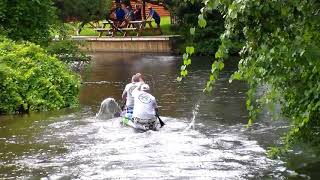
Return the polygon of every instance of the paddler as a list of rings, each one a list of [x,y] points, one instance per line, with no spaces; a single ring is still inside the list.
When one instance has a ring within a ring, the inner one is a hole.
[[[157,111],[158,113],[158,108],[155,97],[154,96],[150,94],[150,88],[148,84],[143,83],[139,85],[139,87],[134,89],[132,93],[132,96],[134,99],[133,117],[136,128],[144,131],[151,130],[158,130],[160,127],[159,121],[156,117]]]
[[[126,85],[124,90],[122,94],[122,98],[126,103],[125,109],[126,111],[125,118],[127,118],[129,120],[133,120],[132,116],[133,112],[134,102],[134,98],[132,96],[132,91],[136,88],[142,83],[144,82],[140,73],[136,73],[138,74],[133,75],[131,79],[131,83],[130,83]]]

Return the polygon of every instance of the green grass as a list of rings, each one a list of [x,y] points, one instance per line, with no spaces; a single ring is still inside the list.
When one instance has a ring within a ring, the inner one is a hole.
[[[162,33],[163,31],[163,35],[171,35],[175,34],[170,30],[171,23],[170,22],[170,17],[168,16],[163,16],[165,17],[161,17],[161,24],[160,22]],[[99,34],[98,32],[94,31],[92,27],[89,25],[85,25],[85,26],[82,30],[80,34],[82,36],[98,36]],[[153,32],[148,30],[147,30],[140,35],[142,36],[154,36],[159,35],[158,31]],[[129,33],[129,36],[135,36],[136,33]],[[154,21],[152,23],[153,28],[154,27],[156,27],[156,25]],[[75,32],[71,31],[70,32],[71,35],[75,35]],[[121,36],[121,34],[119,33],[117,33],[117,36]],[[100,25],[102,28],[102,24],[100,21]],[[102,35],[105,36],[105,33]],[[148,28],[149,28],[148,24],[147,27]],[[70,26],[72,26],[71,24]]]

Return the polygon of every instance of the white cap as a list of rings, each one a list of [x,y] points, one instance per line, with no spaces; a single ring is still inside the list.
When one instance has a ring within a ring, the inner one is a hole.
[[[150,90],[150,88],[148,84],[143,84],[141,87],[142,92],[143,91]]]

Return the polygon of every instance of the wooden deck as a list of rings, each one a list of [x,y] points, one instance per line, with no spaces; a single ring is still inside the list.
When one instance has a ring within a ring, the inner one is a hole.
[[[73,36],[72,39],[80,41],[87,41],[86,49],[93,52],[97,51],[112,52],[156,52],[154,53],[161,52],[174,52],[176,45],[176,40],[181,36],[175,35],[169,36],[143,36],[137,37],[133,36],[127,37],[108,37],[86,36]]]

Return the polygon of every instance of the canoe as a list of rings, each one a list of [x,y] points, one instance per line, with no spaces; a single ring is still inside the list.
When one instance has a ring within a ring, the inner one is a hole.
[[[123,116],[121,119],[121,123],[124,125],[134,128],[136,128],[136,127],[133,121],[128,119],[128,118]]]
[[[135,124],[132,119],[127,117],[126,115],[126,111],[122,111],[124,112],[121,112],[121,122],[123,125],[131,127],[140,132],[144,132],[149,130],[149,128],[147,128],[144,126],[138,125],[140,124]],[[158,115],[155,116],[159,119],[155,120],[158,121],[156,125],[155,129],[159,130],[159,128],[160,128],[164,125],[165,125],[163,121],[162,121]]]

